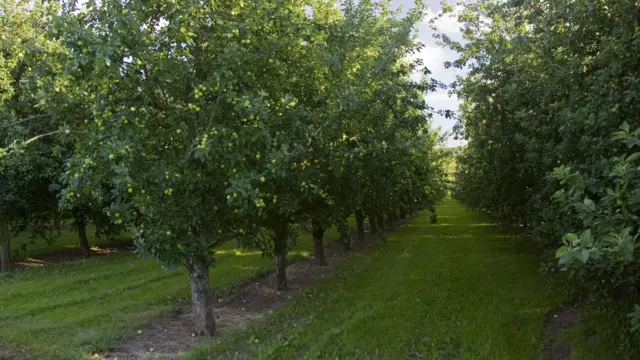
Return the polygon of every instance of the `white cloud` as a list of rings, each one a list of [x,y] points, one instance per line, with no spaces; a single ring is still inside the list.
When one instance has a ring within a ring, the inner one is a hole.
[[[430,0],[430,8],[428,12],[428,16],[423,22],[418,25],[418,38],[425,46],[419,53],[414,55],[413,58],[419,58],[423,60],[423,64],[431,71],[431,77],[446,84],[450,84],[459,76],[466,75],[466,70],[450,68],[446,69],[444,65],[446,61],[453,61],[458,58],[458,54],[454,51],[437,44],[437,40],[433,38],[434,30],[429,22],[434,19],[434,24],[440,32],[445,34],[455,41],[461,41],[463,40],[456,14],[462,8],[455,8],[453,13],[439,18],[436,16],[439,10],[432,10],[439,7],[439,4]],[[437,110],[450,110],[457,111],[460,104],[459,100],[455,95],[449,96],[445,89],[437,92],[427,94],[426,99],[427,104]],[[439,115],[434,115],[434,119],[433,123],[435,127],[439,127],[443,131],[451,132],[456,121],[452,119],[447,119]],[[455,140],[451,137],[447,142],[447,146],[454,146],[461,145],[463,142],[459,140]],[[406,0],[393,0],[400,5],[407,7]],[[415,74],[412,76],[415,80],[420,78],[420,74]]]
[[[428,11],[428,15],[426,21],[421,24],[421,26],[425,24],[434,19],[434,24],[438,30],[450,36],[453,40],[458,41],[462,41],[461,24],[457,21],[457,17],[464,8],[461,6],[457,6],[453,8],[453,12],[446,14],[443,16],[438,16],[438,13],[434,9],[430,8]]]

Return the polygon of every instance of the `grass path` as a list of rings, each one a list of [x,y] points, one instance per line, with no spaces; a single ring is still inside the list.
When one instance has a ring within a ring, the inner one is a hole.
[[[539,273],[539,258],[505,235],[496,233],[483,216],[470,211],[454,200],[447,200],[438,207],[439,224],[429,224],[429,214],[424,213],[392,234],[388,243],[375,246],[363,254],[350,258],[332,278],[305,292],[268,320],[245,331],[223,337],[220,341],[187,355],[186,359],[234,358],[232,353],[241,352],[236,358],[267,359],[481,359],[495,360],[506,359],[520,360],[541,358],[543,320],[546,313],[563,301],[561,285]]]
[[[349,259],[330,277],[311,289],[306,289],[266,320],[240,332],[230,333],[184,356],[185,360],[216,359],[394,359],[527,360],[541,359],[542,329],[545,314],[562,303],[565,292],[561,283],[539,273],[539,258],[507,235],[497,233],[482,215],[470,211],[454,200],[446,200],[438,208],[439,224],[430,224],[428,212],[420,215],[392,233],[386,243],[379,243]],[[140,261],[132,254],[117,254],[84,261],[26,270],[0,278],[0,359],[40,359],[61,360],[84,359],[95,352],[104,353],[145,324],[188,301],[189,285],[184,271],[162,271],[154,260]],[[582,324],[563,335],[574,347],[574,360],[602,360],[637,359],[632,355],[616,355],[621,347],[620,325],[604,312],[584,313]],[[273,263],[256,252],[237,252],[231,243],[219,249],[217,266],[212,270],[210,282],[215,292],[224,293],[234,284],[259,274]],[[313,249],[310,236],[302,236],[291,256],[298,257]],[[602,341],[589,344],[584,336],[595,329]],[[327,242],[336,241],[337,235],[332,229],[327,235]]]

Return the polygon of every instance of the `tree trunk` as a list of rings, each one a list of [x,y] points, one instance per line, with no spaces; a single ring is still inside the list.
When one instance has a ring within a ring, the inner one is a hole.
[[[364,242],[365,238],[364,227],[364,217],[362,212],[363,211],[359,209],[355,211],[355,215],[357,226],[357,239],[362,242]]]
[[[8,219],[0,213],[0,273],[8,272],[10,270],[11,264],[10,236],[8,223]]]
[[[350,251],[351,249],[351,240],[349,232],[349,226],[346,221],[341,221],[337,224],[337,228],[340,236],[339,240],[344,246],[345,251]]]
[[[400,217],[401,219],[405,219],[407,216],[407,212],[405,207],[401,207],[400,210]]]
[[[55,231],[56,230],[62,230],[61,217],[61,215],[59,211],[56,211],[54,214],[53,223]]]
[[[385,222],[383,213],[382,215],[381,213],[378,217],[377,215],[378,227],[381,233],[385,227]]]
[[[192,302],[192,310],[194,325],[194,333],[200,335],[213,336],[216,328],[215,317],[214,315],[209,284],[209,269],[205,262],[199,259],[193,259],[188,266],[191,286]]]
[[[276,280],[275,285],[276,290],[288,290],[287,279],[286,274],[287,248],[288,228],[288,224],[279,224],[275,232],[274,246],[275,254],[275,263],[276,271],[275,276]]]
[[[375,217],[371,216],[370,215],[369,220],[371,233],[374,235],[378,233],[378,228],[377,223]]]
[[[86,226],[83,219],[77,218],[76,221],[76,225],[78,233],[80,243],[80,247],[85,257],[88,257],[92,255],[92,252],[90,247],[88,241],[86,230]]]
[[[392,211],[391,211],[387,213],[387,223],[388,225],[392,225],[396,220],[395,213]]]
[[[315,220],[312,220],[312,234],[314,245],[314,249],[315,261],[316,265],[325,266],[327,265],[324,254],[323,238],[325,230],[321,223]]]

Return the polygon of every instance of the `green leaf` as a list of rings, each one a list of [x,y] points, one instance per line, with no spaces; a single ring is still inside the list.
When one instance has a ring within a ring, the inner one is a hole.
[[[632,242],[627,238],[625,238],[622,243],[620,247],[619,252],[622,258],[627,261],[632,261],[633,259],[634,246]]]
[[[637,152],[627,157],[626,162],[632,162],[636,160],[640,159],[640,152]]]
[[[573,243],[579,240],[578,235],[574,233],[568,233],[564,235],[564,239],[570,243],[574,244]]]
[[[616,131],[618,132],[614,132],[611,137],[612,140],[622,140],[628,138],[628,133],[623,131]]]
[[[570,260],[573,259],[574,255],[575,255],[574,251],[568,251],[559,258],[558,261],[559,265],[564,265],[568,263],[569,263]]]
[[[591,211],[595,211],[596,207],[594,202],[591,200],[587,198],[585,198],[584,201],[584,205],[587,209]]]
[[[580,251],[579,258],[582,262],[586,264],[589,258],[589,250],[587,249],[583,249]]]
[[[571,249],[567,246],[562,246],[556,250],[556,258],[559,258],[568,252]]]

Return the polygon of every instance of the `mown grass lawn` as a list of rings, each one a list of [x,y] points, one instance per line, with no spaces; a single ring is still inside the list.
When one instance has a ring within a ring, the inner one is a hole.
[[[438,207],[438,224],[429,224],[429,214],[424,213],[392,234],[387,244],[378,244],[364,253],[349,259],[332,278],[305,292],[265,322],[240,333],[230,334],[209,346],[198,349],[183,358],[188,360],[241,358],[246,359],[414,359],[519,360],[541,358],[543,320],[547,312],[561,304],[565,293],[561,284],[541,274],[537,256],[507,235],[496,233],[483,216],[468,210],[454,200],[447,200]]]
[[[163,271],[158,263],[151,259],[142,262],[132,254],[117,254],[87,260],[16,272],[0,278],[0,358],[63,360],[79,359],[88,354],[106,351],[123,337],[134,332],[142,325],[169,312],[176,306],[184,305],[190,298],[188,276],[184,270]],[[272,267],[272,260],[261,257],[260,251],[242,252],[234,250],[234,242],[221,248],[216,258],[217,264],[211,271],[210,282],[215,292],[225,293],[235,284],[253,277]],[[296,247],[290,254],[292,260],[308,254],[313,248],[310,236],[301,236]],[[327,243],[335,241],[339,236],[332,228],[325,237]]]

